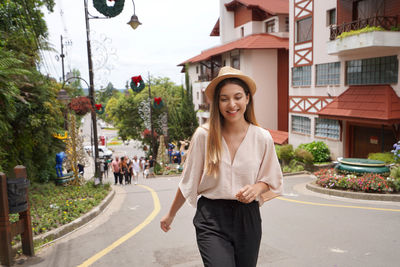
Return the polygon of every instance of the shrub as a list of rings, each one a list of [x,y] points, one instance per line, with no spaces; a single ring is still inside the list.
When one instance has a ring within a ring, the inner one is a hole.
[[[396,168],[392,168],[390,174],[390,181],[394,190],[396,191],[400,191],[400,167],[394,167]]]
[[[396,162],[394,154],[390,152],[386,152],[384,153],[369,153],[368,155],[368,159],[377,160],[385,162],[387,164],[395,163]]]
[[[306,150],[301,148],[297,148],[294,152],[294,157],[299,161],[304,163],[308,165],[311,165],[313,163],[314,159],[312,153]]]
[[[280,147],[279,151],[278,158],[281,159],[284,165],[287,165],[294,156],[293,146],[289,144],[288,144]]]
[[[314,142],[299,145],[298,149],[304,149],[308,151],[313,155],[314,159],[313,163],[325,162],[329,160],[330,158],[330,151],[328,147],[324,142],[320,141],[316,142],[317,141],[312,141]]]

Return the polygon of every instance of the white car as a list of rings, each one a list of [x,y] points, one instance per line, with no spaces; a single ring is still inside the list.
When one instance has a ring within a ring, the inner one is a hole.
[[[102,145],[98,146],[99,156],[100,159],[105,158],[112,158],[113,152],[106,147],[107,146],[100,146]],[[94,156],[94,145],[93,147],[89,146],[85,146],[84,148],[87,153],[92,156],[93,154]]]

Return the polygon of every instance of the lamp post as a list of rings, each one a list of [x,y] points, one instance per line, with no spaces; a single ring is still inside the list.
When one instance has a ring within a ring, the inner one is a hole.
[[[90,30],[89,19],[96,19],[111,18],[109,17],[97,17],[90,15],[91,17],[89,18],[88,5],[88,0],[84,0],[84,6],[86,27],[87,47],[88,60],[89,82],[89,98],[91,102],[93,108],[91,112],[92,125],[93,129],[94,152],[95,170],[95,178],[100,178],[100,166],[98,145],[97,122],[96,115],[94,107],[95,102],[94,99],[95,94],[94,93],[94,82],[93,67],[91,51],[90,34]],[[128,23],[134,30],[141,24],[135,14],[135,8],[134,1],[132,0],[134,8],[134,14],[131,19]]]
[[[67,120],[67,107],[66,107],[70,100],[70,98],[66,90],[63,89],[63,86],[62,88],[59,92],[57,96],[57,98],[64,106],[63,114],[64,116],[64,128],[66,131],[68,127]]]
[[[151,84],[150,73],[148,73],[148,84],[149,98],[149,102],[150,118],[151,136],[151,153],[154,159],[155,157],[154,153],[155,149],[154,144],[155,146],[154,137],[154,130],[153,123],[152,108],[152,104],[151,97],[152,99],[151,92]]]

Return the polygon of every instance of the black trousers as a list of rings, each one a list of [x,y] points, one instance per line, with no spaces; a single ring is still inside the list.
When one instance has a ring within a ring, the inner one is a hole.
[[[117,184],[119,179],[119,173],[115,172],[113,172],[115,180],[115,184]]]
[[[256,267],[258,256],[262,232],[261,227],[261,219],[258,202],[255,201],[249,204],[245,204],[235,200],[213,200],[202,197],[198,200],[197,209],[193,222],[196,229],[196,235],[198,247],[205,267]]]

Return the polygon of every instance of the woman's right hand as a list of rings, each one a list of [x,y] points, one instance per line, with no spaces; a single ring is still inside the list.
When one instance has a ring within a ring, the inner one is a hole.
[[[171,229],[170,226],[172,223],[174,218],[175,217],[168,214],[164,216],[160,221],[160,227],[164,232],[168,232]]]

